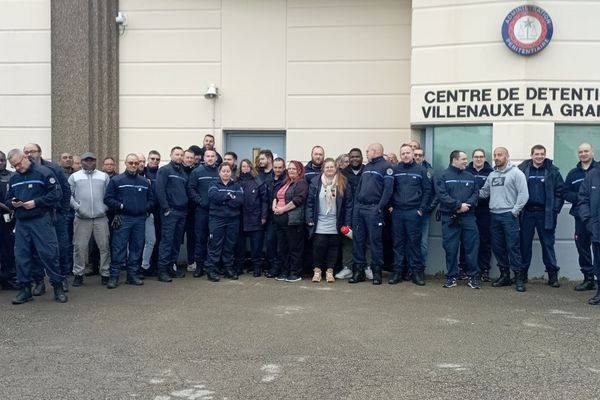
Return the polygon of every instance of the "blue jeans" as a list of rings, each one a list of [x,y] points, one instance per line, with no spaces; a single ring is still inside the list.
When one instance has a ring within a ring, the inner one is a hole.
[[[384,261],[383,252],[383,241],[382,236],[384,223],[383,218],[383,214],[374,206],[357,204],[353,213],[353,260],[355,264],[362,265],[367,265],[366,254],[366,245],[368,240],[370,245],[372,257],[372,265],[377,266],[383,266]]]
[[[519,219],[510,212],[504,213],[491,213],[491,234],[492,250],[498,262],[498,267],[502,270],[508,270],[509,268],[516,272],[523,270],[523,265],[521,260],[519,226]]]
[[[138,275],[138,269],[141,263],[146,229],[146,216],[135,216],[121,215],[121,226],[113,230],[112,243],[112,254],[110,268],[110,277],[118,279],[121,267],[126,265],[128,277],[134,277]]]
[[[592,258],[591,245],[592,245],[590,233],[588,231],[585,225],[581,219],[575,217],[575,242],[579,257],[579,263],[581,271],[584,275],[594,275],[594,268]]]
[[[32,274],[31,267],[36,261],[40,263],[52,284],[57,285],[62,283],[64,279],[59,266],[59,247],[55,229],[50,214],[46,213],[42,216],[29,219],[17,219],[15,234],[15,255],[17,275],[17,279],[22,288],[32,283]],[[35,254],[31,251],[35,249]]]
[[[149,214],[145,221],[145,238],[144,247],[142,255],[142,265],[141,263],[143,269],[150,269],[150,264],[151,258],[156,242],[156,234],[153,214]]]
[[[545,211],[529,211],[525,210],[522,215],[521,222],[521,255],[525,271],[527,271],[530,265],[532,257],[532,249],[534,233],[537,231],[541,246],[543,262],[548,272],[559,270],[554,249],[555,237],[555,229],[544,229],[545,215]]]
[[[173,265],[177,262],[185,227],[186,211],[178,210],[171,210],[168,216],[162,215],[162,219],[161,240],[159,246],[159,273],[168,273],[172,271]]]
[[[466,214],[458,214],[454,219],[448,214],[442,214],[442,234],[443,246],[446,256],[447,278],[457,278],[459,273],[458,264],[458,258],[461,242],[465,251],[465,262],[468,276],[474,277],[479,275],[479,270],[477,262],[477,258],[479,245],[479,235],[474,214],[470,213]]]
[[[405,257],[407,258],[409,269],[413,271],[423,271],[424,267],[421,254],[421,241],[422,217],[418,214],[416,209],[408,210],[404,210],[394,209],[392,213],[392,228],[394,261],[394,272],[401,273]]]

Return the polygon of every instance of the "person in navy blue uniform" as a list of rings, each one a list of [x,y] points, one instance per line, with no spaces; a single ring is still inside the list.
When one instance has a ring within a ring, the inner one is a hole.
[[[177,270],[177,262],[185,226],[186,215],[188,199],[186,189],[188,178],[183,170],[182,165],[184,151],[181,147],[177,146],[172,149],[170,154],[171,160],[168,164],[160,168],[157,173],[156,192],[157,199],[160,205],[162,222],[161,233],[161,241],[159,247],[159,275],[158,280],[162,282],[171,282],[173,277],[184,277],[186,273]]]
[[[596,290],[595,278],[591,247],[592,245],[591,236],[579,215],[578,195],[581,185],[588,173],[598,165],[594,158],[594,152],[592,146],[588,143],[583,143],[578,146],[578,155],[579,161],[575,167],[569,172],[565,180],[565,188],[563,194],[564,199],[572,204],[569,214],[575,218],[575,242],[579,258],[579,265],[584,278],[582,282],[575,286],[576,291]]]
[[[562,196],[564,181],[558,168],[553,164],[552,160],[546,157],[546,150],[544,146],[539,144],[532,147],[530,160],[526,160],[519,165],[519,169],[524,173],[528,183],[529,198],[521,217],[521,252],[525,275],[525,279],[527,282],[527,273],[531,262],[533,238],[536,230],[540,241],[542,253],[542,258],[548,274],[548,285],[555,288],[560,287],[558,276],[559,268],[557,262],[554,248],[557,217],[564,203]]]
[[[236,254],[235,261],[238,274],[243,273],[243,269],[246,251],[246,244],[247,238],[250,242],[251,258],[254,278],[262,276],[262,253],[264,233],[264,227],[267,221],[268,200],[267,196],[266,183],[257,177],[250,160],[245,159],[240,162],[240,173],[238,179],[244,193],[244,200],[242,210],[240,233],[236,246]]]
[[[4,200],[8,190],[8,184],[10,179],[15,173],[6,169],[7,161],[6,154],[0,150],[0,284],[3,290],[18,290],[19,286],[16,277],[16,270],[14,252],[14,235],[13,231],[15,226],[13,211],[4,204]]]
[[[154,205],[148,218],[147,223],[147,230],[154,229],[154,240],[152,240],[151,232],[147,232],[142,259],[142,272],[144,277],[157,275],[158,252],[161,232],[161,216],[160,205],[156,196],[156,182],[161,156],[159,152],[155,150],[151,150],[148,155],[147,165],[144,170],[143,174],[150,182],[153,191],[154,199]]]
[[[8,154],[8,160],[17,173],[10,178],[8,190],[4,204],[15,211],[16,222],[15,235],[15,255],[18,281],[22,289],[13,300],[13,304],[21,304],[33,300],[31,289],[32,278],[31,269],[34,262],[34,251],[42,265],[54,289],[55,300],[64,304],[68,299],[63,288],[64,275],[62,275],[59,264],[58,242],[51,215],[62,197],[62,192],[59,184],[53,172],[48,168],[33,162],[19,149],[13,149]]]
[[[438,201],[435,195],[435,190],[433,176],[433,166],[426,160],[425,153],[418,141],[413,140],[409,143],[413,149],[415,161],[418,165],[421,165],[426,168],[431,184],[432,200],[424,212],[422,219],[422,225],[421,229],[422,233],[421,240],[421,257],[424,268],[427,268],[428,258],[429,234],[430,234],[431,218],[433,212],[437,207]],[[408,271],[405,271],[405,280],[409,280],[409,275]]]
[[[578,196],[579,200],[578,205],[578,215],[590,234],[592,244],[594,272],[596,279],[600,279],[600,168],[592,168],[585,177],[580,189]],[[600,305],[600,285],[596,295],[589,300],[587,304],[594,305]]]
[[[217,272],[217,267],[221,261],[224,268],[224,277],[231,279],[238,279],[238,275],[234,265],[234,250],[239,232],[240,215],[244,199],[244,193],[240,183],[232,180],[232,166],[225,162],[219,166],[219,178],[211,182],[208,190],[209,208],[209,232],[208,254],[205,264],[208,279],[213,282],[219,281],[219,276]]]
[[[394,190],[392,198],[392,226],[394,261],[394,269],[388,283],[393,284],[399,283],[403,280],[402,269],[405,256],[408,261],[409,269],[413,272],[412,276],[416,279],[413,283],[420,284],[416,278],[424,269],[420,252],[422,219],[425,211],[431,202],[431,183],[426,168],[414,162],[414,152],[410,144],[403,144],[400,149],[400,161],[394,168]]]
[[[353,276],[349,279],[349,283],[358,283],[366,280],[365,270],[367,263],[365,252],[368,239],[371,248],[372,260],[373,284],[378,285],[382,284],[382,268],[384,263],[382,238],[384,221],[383,209],[388,207],[393,191],[394,180],[392,166],[383,157],[384,152],[382,144],[374,143],[368,146],[367,157],[369,161],[363,170],[362,176],[357,187],[353,212]]]
[[[274,214],[271,206],[269,207],[266,231],[268,271],[264,274],[268,278],[277,278],[282,272],[282,260],[278,252],[279,243],[283,239],[278,237],[274,220]],[[267,198],[270,205],[276,194],[286,180],[287,176],[286,168],[284,159],[278,157],[273,160],[273,174],[271,178],[267,177],[266,183],[267,189]],[[287,249],[282,252],[287,255]]]
[[[131,153],[126,156],[125,165],[127,170],[110,180],[105,194],[104,201],[108,208],[114,211],[116,218],[120,218],[121,223],[113,228],[112,253],[109,280],[107,284],[107,289],[113,289],[117,287],[121,268],[127,266],[127,276],[126,283],[132,285],[143,285],[143,281],[138,276],[141,263],[145,237],[146,216],[153,206],[153,196],[149,181],[138,173],[139,160],[136,154]]]
[[[312,282],[320,282],[322,278],[322,273],[325,269],[326,281],[331,284],[335,281],[334,267],[338,254],[338,248],[340,244],[339,236],[340,229],[344,226],[351,228],[353,200],[351,190],[344,176],[333,158],[326,158],[323,163],[323,173],[319,176],[314,177],[310,185],[306,205],[306,222],[313,235],[313,258],[315,263]]]
[[[192,171],[188,180],[187,191],[190,201],[196,205],[195,226],[196,246],[194,252],[195,257],[196,269],[193,276],[198,278],[204,276],[204,266],[206,259],[208,248],[209,226],[209,207],[208,190],[212,182],[217,180],[219,175],[216,163],[216,151],[209,149],[204,151],[204,164],[200,165]]]
[[[206,134],[203,140],[203,147],[199,149],[201,153],[200,156],[199,164],[204,164],[205,161],[204,157],[206,150],[213,150],[215,153],[215,165],[218,167],[223,161],[223,157],[216,151],[215,144],[215,137],[211,134]]]
[[[188,205],[186,217],[185,232],[185,239],[187,262],[187,270],[190,272],[195,272],[196,267],[195,258],[195,245],[196,241],[195,230],[195,216],[196,206],[193,201],[188,201]],[[184,156],[182,164],[183,169],[188,178],[188,184],[189,182],[189,177],[194,169],[199,165],[195,163],[195,155],[194,151],[188,148],[184,153]]]
[[[479,238],[474,211],[478,201],[479,191],[475,178],[470,172],[466,171],[467,163],[467,156],[465,152],[458,150],[453,150],[450,155],[450,166],[435,178],[436,195],[439,200],[439,205],[442,216],[442,237],[446,258],[447,273],[444,287],[449,288],[457,286],[458,270],[458,255],[461,242],[465,250],[465,261],[469,278],[468,285],[472,288],[477,290],[480,286],[479,270],[477,263],[477,254],[479,246]]]
[[[475,209],[475,215],[480,241],[478,253],[478,264],[480,272],[481,282],[490,282],[489,272],[491,265],[491,238],[490,225],[491,217],[489,207],[489,198],[479,200]],[[486,160],[486,152],[482,149],[475,149],[472,154],[472,160],[468,165],[466,170],[474,175],[478,188],[482,188],[484,186],[488,176],[493,170],[491,166]],[[461,251],[459,257],[460,277],[466,276],[465,255],[464,248],[461,244]]]
[[[48,168],[53,172],[61,188],[62,193],[62,197],[55,209],[53,220],[59,245],[59,257],[61,272],[65,277],[72,272],[73,266],[73,250],[69,243],[72,243],[69,233],[70,205],[71,189],[66,176],[62,168],[58,165],[42,158],[42,148],[37,144],[33,143],[29,143],[24,146],[23,151],[31,160]],[[32,276],[35,283],[34,294],[43,294],[45,291],[43,267],[39,261],[35,261],[32,270]],[[66,278],[63,282],[63,289],[68,292],[68,282]]]

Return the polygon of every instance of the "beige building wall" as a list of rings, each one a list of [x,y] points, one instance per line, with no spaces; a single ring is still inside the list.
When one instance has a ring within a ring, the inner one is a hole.
[[[574,7],[574,2],[565,0],[545,1],[498,1],[414,0],[412,32],[411,119],[413,123],[428,125],[420,113],[423,102],[423,93],[430,89],[481,88],[519,87],[523,91],[526,86],[545,87],[600,87],[600,70],[596,67],[600,59],[600,26],[595,21],[600,13],[600,1],[577,2],[578,7]],[[529,116],[513,118],[463,119],[435,121],[430,124],[488,123],[494,126],[494,145],[505,145],[511,149],[513,157],[520,159],[529,158],[529,149],[533,144],[542,143],[547,146],[549,157],[553,156],[554,123],[600,123],[600,117],[582,118],[564,116],[557,113],[560,103],[550,101],[555,111],[553,116]],[[502,41],[501,28],[504,17],[514,8],[524,4],[536,5],[545,9],[550,15],[555,26],[553,39],[547,48],[538,54],[528,57],[520,56],[510,51]],[[542,107],[547,101],[532,101]]]
[[[51,90],[50,45],[50,0],[0,0],[0,150],[6,152],[13,148],[22,148],[25,142],[36,142],[41,146],[45,157],[51,157],[51,105],[50,96]]]
[[[127,14],[129,23],[120,41],[120,158],[132,151],[147,151],[155,147],[166,157],[171,146],[200,144],[204,134],[213,131],[213,105],[215,118],[214,124],[218,150],[223,151],[223,129],[286,130],[286,158],[307,161],[312,145],[323,144],[328,155],[336,156],[354,146],[365,148],[372,141],[381,141],[388,151],[397,151],[401,143],[410,138],[410,0],[366,0],[255,0],[250,2],[198,0],[121,0],[119,9]],[[211,82],[218,86],[221,95],[215,102],[202,96]]]

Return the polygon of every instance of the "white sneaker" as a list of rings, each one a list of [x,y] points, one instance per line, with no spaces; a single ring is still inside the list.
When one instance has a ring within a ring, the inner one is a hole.
[[[344,266],[342,270],[335,275],[335,278],[338,279],[347,279],[351,277],[352,277],[353,274],[351,269],[346,266]]]
[[[373,280],[373,275],[371,267],[367,267],[365,270],[365,275],[368,280]]]
[[[191,264],[188,264],[187,269],[188,272],[195,272],[196,268],[196,264],[195,262]]]

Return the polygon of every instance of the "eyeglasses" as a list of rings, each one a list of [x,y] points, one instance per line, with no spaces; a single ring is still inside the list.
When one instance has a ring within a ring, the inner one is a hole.
[[[130,161],[132,162],[127,162],[127,164],[132,166],[134,165],[138,165],[139,163],[140,162],[136,162]]]

